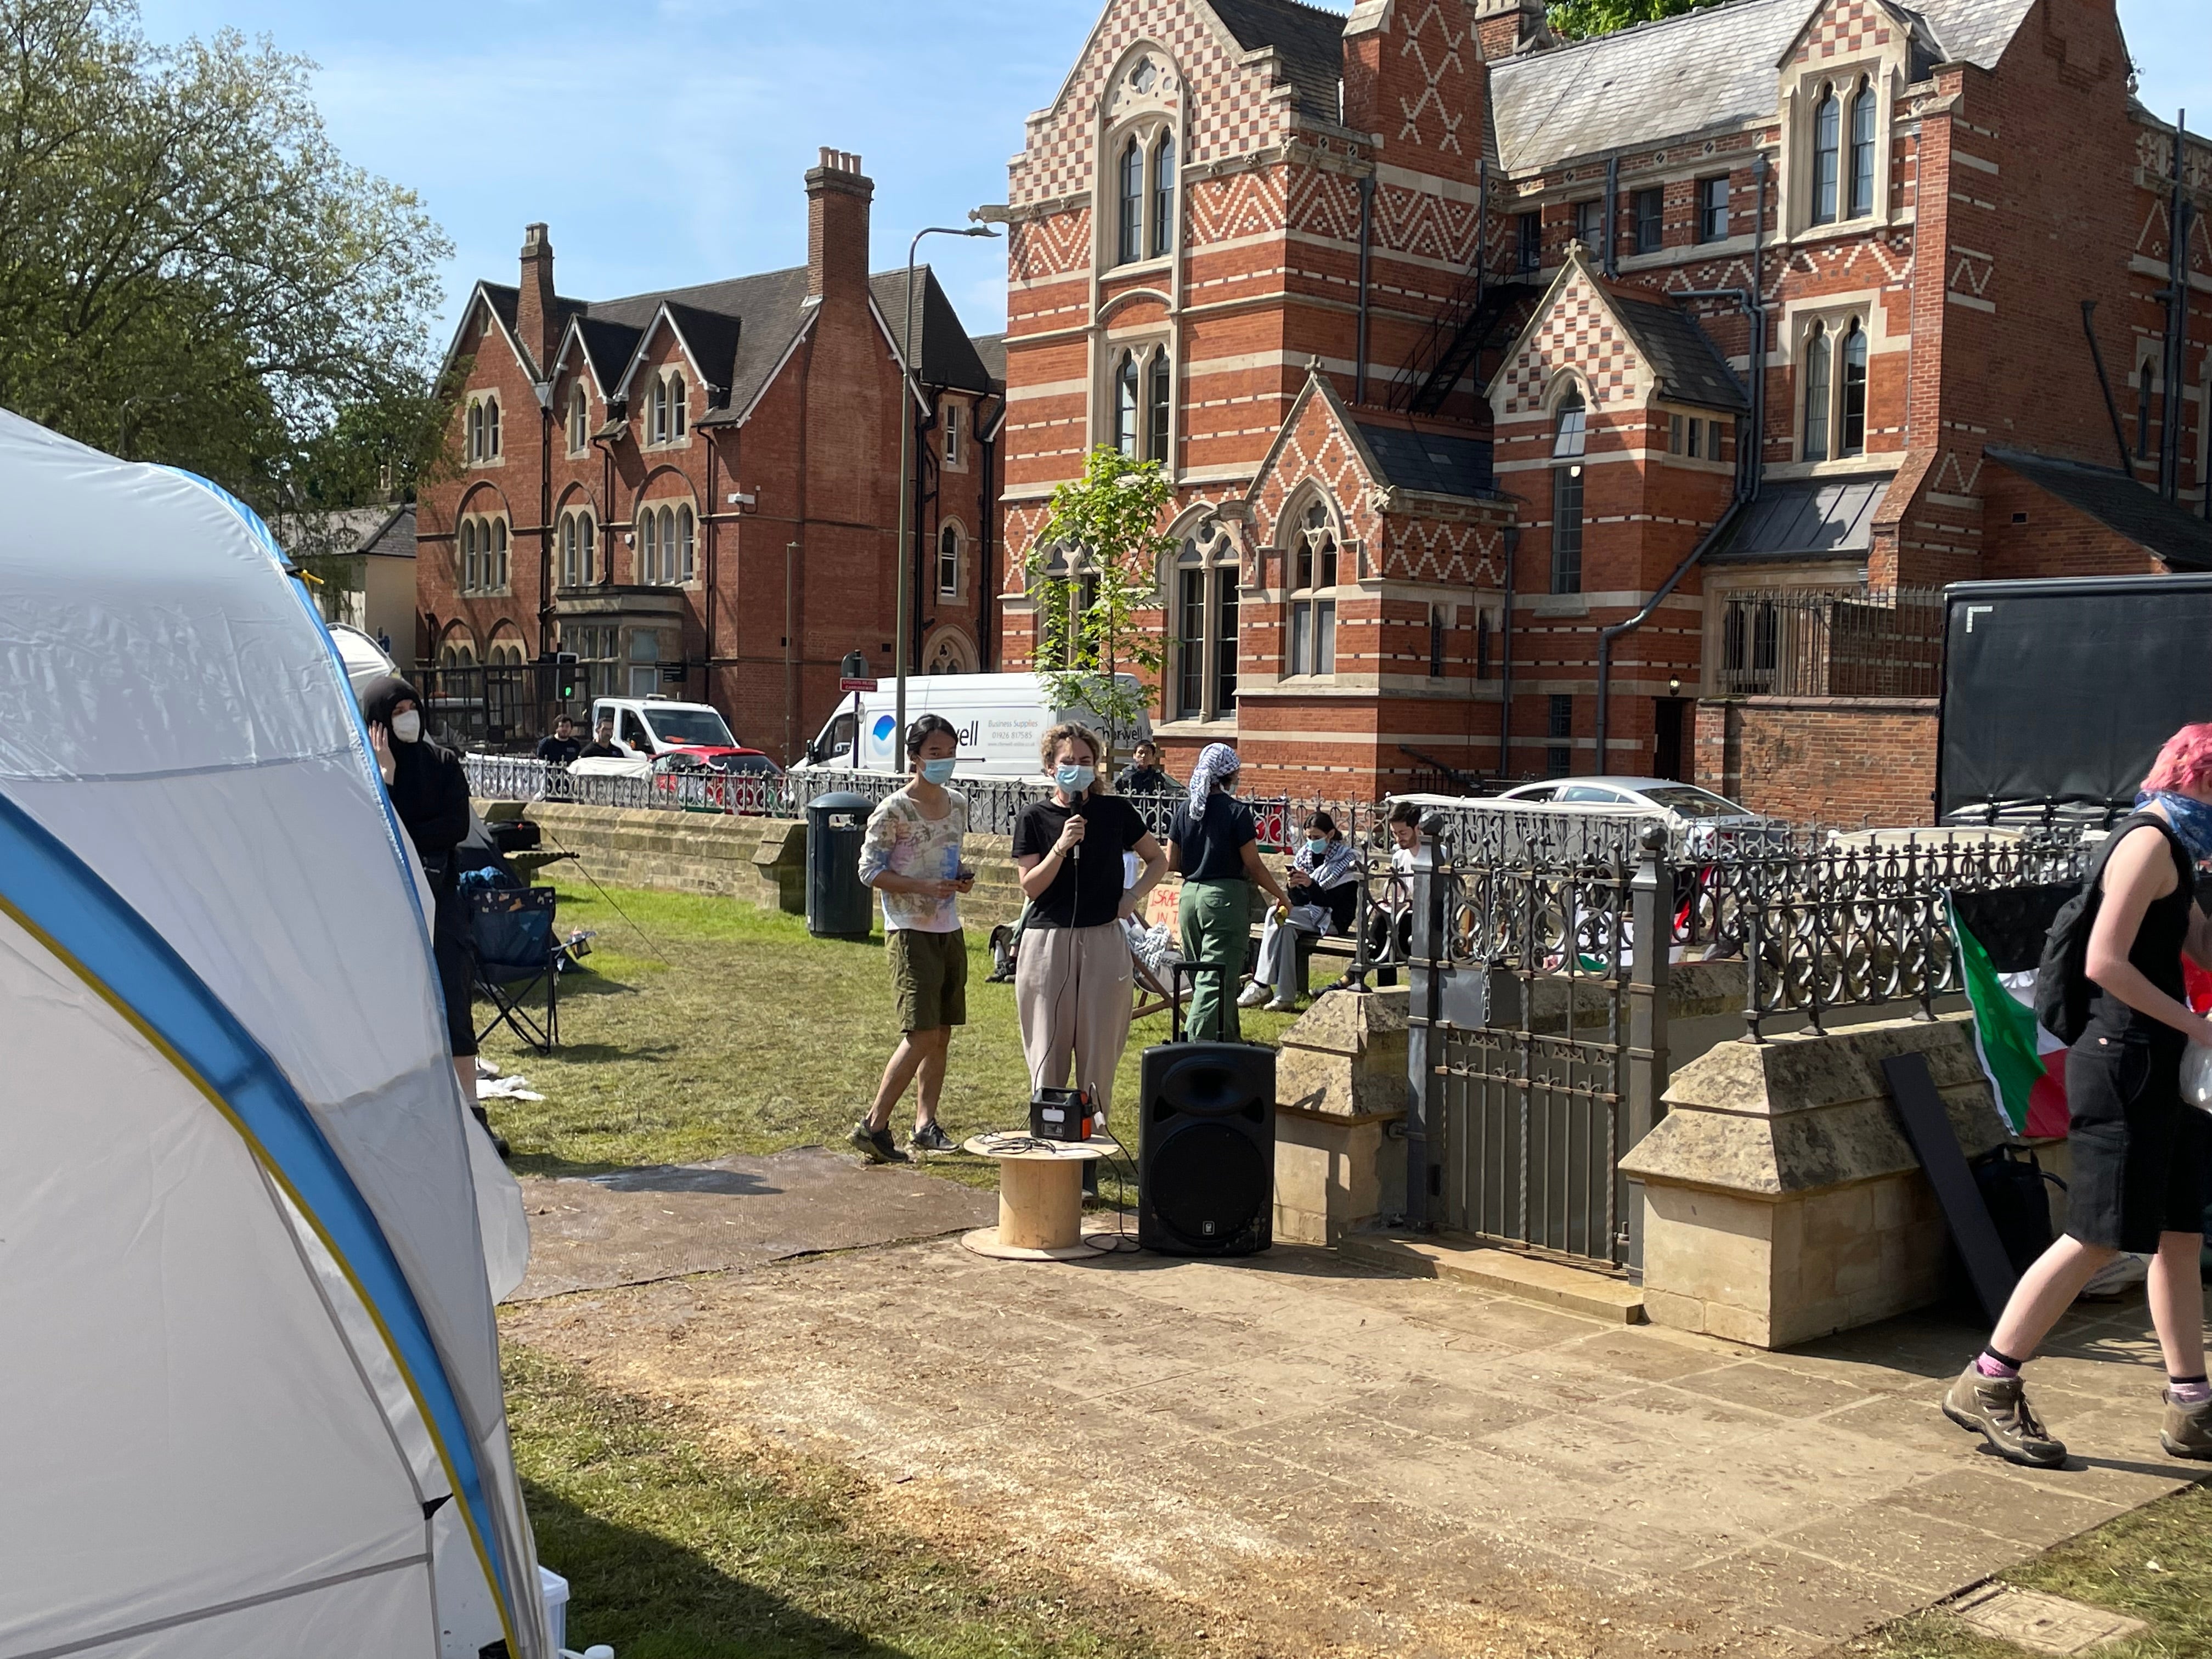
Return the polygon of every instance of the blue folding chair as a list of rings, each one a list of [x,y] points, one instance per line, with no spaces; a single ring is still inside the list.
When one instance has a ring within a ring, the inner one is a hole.
[[[477,890],[468,893],[475,981],[478,992],[491,1002],[496,1012],[478,1035],[479,1042],[504,1023],[521,1042],[539,1053],[550,1053],[558,1042],[557,995],[561,946],[553,929],[557,892],[550,887]],[[532,1008],[541,981],[545,994],[542,1018]]]

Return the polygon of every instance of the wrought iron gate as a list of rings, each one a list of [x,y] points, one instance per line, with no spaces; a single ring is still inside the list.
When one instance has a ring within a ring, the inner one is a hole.
[[[1552,848],[1455,823],[1441,814],[1426,821],[1415,871],[1400,879],[1409,923],[1402,942],[1411,974],[1408,1206],[1412,1220],[1635,1273],[1640,1266],[1638,1206],[1618,1167],[1620,1157],[1650,1127],[1664,1085],[1666,971],[1674,921],[1665,835],[1620,822],[1607,845]]]

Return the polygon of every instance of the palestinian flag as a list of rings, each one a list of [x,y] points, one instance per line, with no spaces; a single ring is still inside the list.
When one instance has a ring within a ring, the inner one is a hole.
[[[2002,1114],[2014,1133],[2032,1138],[2064,1137],[2069,1128],[2064,1069],[2068,1049],[2055,1036],[2040,1027],[2032,1009],[2036,975],[2032,954],[2021,968],[2017,948],[1998,958],[1969,926],[1962,908],[1993,933],[1998,931],[1980,911],[2002,894],[1954,894],[1950,899],[1951,921],[1960,958],[1961,975],[1974,1018],[1977,1054]],[[2040,945],[2040,933],[2031,927],[2002,930]],[[2057,890],[2061,902],[2074,889]]]

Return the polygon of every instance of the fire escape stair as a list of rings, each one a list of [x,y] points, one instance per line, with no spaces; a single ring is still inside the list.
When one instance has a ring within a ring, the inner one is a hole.
[[[1427,416],[1437,412],[1468,371],[1476,366],[1483,350],[1489,345],[1500,321],[1539,294],[1539,285],[1523,281],[1493,281],[1484,286],[1480,299],[1468,307],[1407,403],[1411,413]]]

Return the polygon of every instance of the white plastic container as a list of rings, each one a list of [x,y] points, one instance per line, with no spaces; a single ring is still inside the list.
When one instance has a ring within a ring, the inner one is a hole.
[[[542,1598],[554,1649],[558,1651],[565,1648],[565,1626],[566,1613],[570,1596],[570,1586],[566,1579],[541,1565],[538,1570]]]

